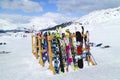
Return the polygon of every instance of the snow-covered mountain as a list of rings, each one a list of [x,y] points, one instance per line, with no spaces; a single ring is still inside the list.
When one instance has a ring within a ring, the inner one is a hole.
[[[120,7],[116,8],[108,9],[102,10],[94,11],[85,16],[82,17],[77,20],[75,20],[75,22],[79,22],[85,24],[83,25],[88,25],[92,24],[92,25],[105,22],[111,20],[120,19]]]
[[[87,29],[92,30],[95,26],[96,25],[105,23],[109,22],[116,21],[116,23],[120,22],[120,7],[115,8],[110,9],[100,10],[94,11],[90,13],[89,14],[79,18],[80,19],[73,20],[71,25],[67,25],[63,28],[63,32],[65,32],[66,29],[68,29],[72,28],[72,31],[70,32],[75,32],[75,27],[77,27],[77,29],[81,31],[81,26],[83,26]],[[60,26],[56,26],[58,27],[62,27],[65,25],[58,25]],[[50,28],[45,29],[48,30],[52,28]],[[92,25],[92,27],[88,27],[91,26]]]

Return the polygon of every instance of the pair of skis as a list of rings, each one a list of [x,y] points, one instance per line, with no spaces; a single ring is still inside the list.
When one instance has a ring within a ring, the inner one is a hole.
[[[97,65],[97,64],[93,56],[90,51],[90,46],[89,42],[90,44],[89,39],[89,31],[86,31],[86,35],[85,39],[86,37],[85,42],[85,46],[87,50],[86,59],[88,61],[88,65],[90,65],[90,63],[93,65]]]

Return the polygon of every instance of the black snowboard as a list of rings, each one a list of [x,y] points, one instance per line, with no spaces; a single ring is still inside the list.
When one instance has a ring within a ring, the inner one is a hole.
[[[57,44],[59,45],[57,45],[59,49],[59,52],[56,52],[59,54],[60,66],[61,72],[65,73],[64,72],[64,68],[63,59],[61,48],[61,47],[60,43],[61,45],[60,40],[61,39],[57,38]]]

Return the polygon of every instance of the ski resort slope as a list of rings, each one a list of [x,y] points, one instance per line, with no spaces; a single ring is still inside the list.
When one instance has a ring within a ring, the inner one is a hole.
[[[111,21],[100,24],[94,25],[95,26],[94,29],[91,29],[90,34],[90,42],[93,42],[97,44],[102,43],[104,44],[102,46],[108,45],[112,46],[110,48],[106,48],[104,49],[100,47],[94,47],[96,46],[91,47],[91,52],[95,59],[97,63],[97,65],[95,66],[88,66],[86,63],[83,69],[62,74],[54,75],[46,68],[48,67],[42,67],[38,64],[38,60],[36,60],[31,51],[31,34],[27,34],[27,37],[23,38],[20,36],[22,35],[18,33],[16,38],[15,35],[17,35],[12,33],[12,35],[11,36],[7,35],[2,35],[0,38],[0,42],[5,42],[8,44],[6,45],[0,45],[0,51],[5,50],[10,52],[12,53],[4,54],[0,54],[0,80],[120,80],[120,53],[119,55],[120,49],[119,50],[120,46],[119,44],[120,38],[119,39],[120,33],[120,31],[119,33],[120,27],[119,28],[120,22],[120,20],[118,19]],[[89,28],[93,27],[92,25],[90,26],[90,25],[86,27],[90,27]],[[68,28],[71,30],[73,29]]]
[[[75,20],[76,22],[80,22],[84,24],[85,25],[92,25],[90,24],[94,25],[100,23],[101,23],[112,20],[116,19],[120,19],[120,7],[116,7],[118,8],[112,8],[106,9],[95,11],[92,12],[87,15],[84,16],[79,19]]]
[[[96,46],[91,47],[91,50],[90,50],[97,64],[96,66],[88,66],[86,62],[85,65],[83,69],[79,69],[78,71],[72,71],[67,73],[54,75],[53,76],[52,72],[47,69],[49,67],[42,67],[38,64],[38,60],[36,59],[32,53],[31,36],[31,34],[24,34],[28,36],[23,38],[22,35],[25,33],[9,33],[12,35],[4,34],[0,34],[0,42],[6,42],[6,45],[0,45],[0,52],[2,51],[6,51],[11,53],[0,53],[0,80],[120,80],[120,48],[119,42],[120,40],[120,31],[119,33],[120,27],[120,16],[114,16],[114,19],[111,15],[116,11],[118,11],[114,14],[119,15],[117,12],[120,10],[118,9],[112,9],[112,13],[111,10],[110,8],[110,10],[111,13],[108,17],[108,13],[106,13],[107,15],[107,17],[103,15],[100,16],[99,14],[95,16],[90,19],[87,17],[89,17],[93,16],[92,12],[89,16],[86,17],[85,16],[83,21],[85,22],[84,26],[85,30],[89,30],[90,34],[90,42],[92,42],[96,44],[102,43],[101,47],[94,47]],[[72,25],[67,27],[63,29],[63,33],[65,30],[65,29],[69,29],[72,33],[73,32],[75,31],[75,27],[77,27],[77,29],[81,31],[81,26],[77,24],[72,24]],[[111,46],[108,48],[100,48],[107,45]],[[77,22],[81,22],[81,20],[79,19],[75,21]],[[91,19],[95,19],[97,17],[96,22],[93,20]],[[101,16],[104,16],[104,18],[101,18]],[[109,13],[109,10],[107,10],[108,11]],[[84,20],[86,19],[87,21]]]

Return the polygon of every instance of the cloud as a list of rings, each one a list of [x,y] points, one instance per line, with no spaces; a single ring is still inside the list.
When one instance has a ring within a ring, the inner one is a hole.
[[[19,24],[23,23],[21,24],[25,23],[28,23],[29,21],[32,17],[28,16],[19,15],[15,14],[11,15],[12,14],[0,14],[0,19],[6,20],[10,22],[11,23],[16,24],[20,23]]]
[[[42,12],[43,10],[42,6],[38,3],[36,2],[34,2],[30,0],[0,0],[0,7],[3,9],[16,10],[21,10],[25,12]]]
[[[50,27],[54,26],[58,24],[60,24],[67,21],[73,20],[74,18],[69,17],[62,14],[57,13],[53,13],[49,12],[47,13],[43,14],[45,15],[39,16],[31,16],[33,17],[29,16],[18,15],[10,14],[0,14],[0,29],[14,29],[18,27],[22,27],[29,28],[29,29],[33,27],[34,24],[34,26],[37,30]]]
[[[14,24],[13,24],[6,20],[0,19],[0,30],[8,30],[15,29],[17,26]]]
[[[49,0],[50,4],[51,3],[57,4],[56,5],[58,9],[58,11],[63,12],[72,13],[76,13],[74,12],[79,13],[86,13],[96,10],[104,9],[117,7],[120,6],[119,3],[120,5],[120,0]]]
[[[19,15],[13,14],[0,14],[0,29],[5,29],[3,30],[10,29],[16,29],[18,27],[29,27],[28,23],[29,23],[32,17],[28,16]]]
[[[69,17],[62,14],[57,13],[53,13],[49,12],[41,16],[32,18],[30,22],[30,24],[36,26],[35,28],[41,29],[55,26],[55,25],[63,23],[74,19],[74,18]]]

